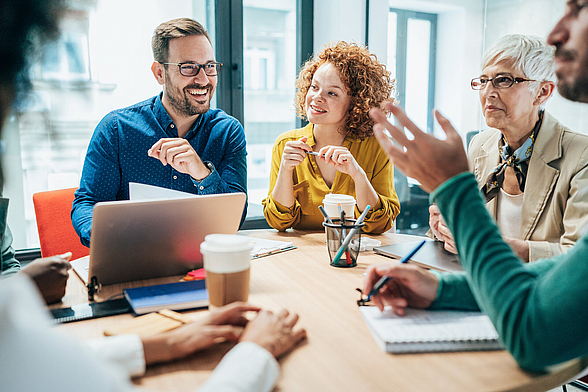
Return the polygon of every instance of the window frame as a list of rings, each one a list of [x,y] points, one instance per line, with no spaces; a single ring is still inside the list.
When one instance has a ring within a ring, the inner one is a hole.
[[[436,40],[437,36],[437,14],[427,13],[389,7],[389,12],[393,12],[397,14],[396,49],[396,90],[398,93],[399,105],[403,110],[405,109],[406,85],[407,38],[408,19],[416,19],[429,21],[431,23],[430,36],[429,65],[429,73],[427,115],[427,133],[433,133],[434,125],[434,119],[432,113],[434,107],[435,95],[435,72],[436,64],[437,44]]]

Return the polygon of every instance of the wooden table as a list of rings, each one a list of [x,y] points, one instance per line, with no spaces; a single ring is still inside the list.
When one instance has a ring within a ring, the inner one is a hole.
[[[251,230],[239,234],[262,238],[292,241],[299,249],[258,259],[252,260],[251,274],[250,303],[275,311],[285,308],[300,315],[299,324],[307,329],[308,339],[288,355],[281,359],[282,373],[277,390],[282,391],[499,391],[546,391],[562,383],[577,373],[586,364],[575,362],[569,363],[557,372],[546,375],[534,375],[522,371],[507,351],[392,355],[385,353],[378,347],[362,319],[356,301],[360,294],[354,288],[361,287],[364,273],[369,264],[393,261],[370,251],[361,253],[356,268],[336,268],[330,266],[324,233],[295,231],[280,234],[274,230]],[[192,391],[206,379],[232,344],[224,343],[183,360],[152,367],[136,383],[146,388],[168,391]],[[106,327],[118,325],[133,317],[129,314],[60,325],[59,330],[83,339],[100,337]],[[87,296],[80,280],[72,273],[63,304],[68,305],[87,301]],[[177,277],[104,287],[96,298],[101,301],[121,292],[123,287],[177,281]],[[415,240],[419,237],[387,233],[373,238],[380,240],[384,245]],[[193,312],[195,317],[202,317],[206,311]]]

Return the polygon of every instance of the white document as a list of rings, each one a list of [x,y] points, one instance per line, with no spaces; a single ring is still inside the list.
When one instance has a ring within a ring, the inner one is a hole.
[[[89,268],[90,256],[86,256],[73,260],[71,260],[70,263],[75,272],[85,284],[87,284],[88,278]]]
[[[381,312],[374,306],[361,306],[360,311],[375,340],[385,352],[398,353],[491,350],[502,349],[497,332],[488,316],[479,312],[467,311],[426,310],[407,308],[403,317],[395,315],[390,307]]]
[[[130,200],[138,201],[141,200],[158,200],[183,199],[193,197],[197,197],[198,195],[180,191],[140,183],[130,182],[129,185],[129,196]]]
[[[295,247],[292,242],[271,240],[265,239],[247,237],[254,248],[251,251],[251,258],[257,258],[287,250],[294,249]]]

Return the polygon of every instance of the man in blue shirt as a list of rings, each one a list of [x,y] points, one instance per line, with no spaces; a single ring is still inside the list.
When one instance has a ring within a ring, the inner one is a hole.
[[[90,242],[93,206],[98,202],[129,199],[129,182],[137,182],[201,195],[238,192],[246,192],[246,143],[243,127],[238,121],[221,110],[210,110],[210,101],[214,93],[222,64],[216,62],[210,39],[205,29],[196,21],[186,18],[180,18],[163,23],[156,28],[152,40],[154,59],[151,69],[156,79],[163,87],[163,92],[157,96],[127,108],[113,111],[104,117],[95,130],[88,148],[79,189],[77,190],[71,214],[74,227],[84,245],[89,246]]]

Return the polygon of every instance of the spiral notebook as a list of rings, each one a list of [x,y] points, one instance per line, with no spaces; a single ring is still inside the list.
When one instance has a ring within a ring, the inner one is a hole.
[[[488,316],[479,312],[461,311],[436,311],[407,308],[403,317],[395,315],[390,308],[386,308],[384,312],[380,312],[376,306],[360,306],[360,312],[375,340],[384,351],[395,354],[456,351],[475,351],[498,350],[503,348],[498,339],[498,334]]]

